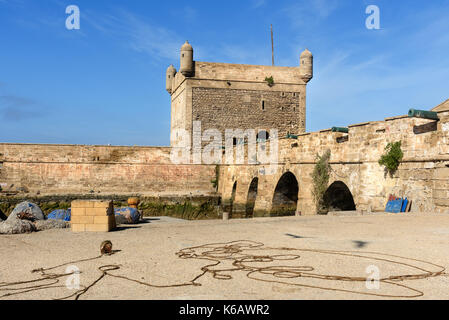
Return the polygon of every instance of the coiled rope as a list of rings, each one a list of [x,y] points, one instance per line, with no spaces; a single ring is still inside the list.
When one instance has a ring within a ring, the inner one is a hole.
[[[176,253],[179,258],[185,260],[204,260],[210,262],[201,268],[201,272],[196,275],[192,280],[175,284],[158,285],[134,279],[116,273],[122,266],[115,264],[98,266],[100,274],[95,281],[70,295],[55,300],[73,299],[77,300],[104,279],[108,277],[121,279],[152,288],[170,288],[203,285],[198,281],[206,275],[210,275],[217,280],[229,280],[233,279],[232,273],[244,272],[247,278],[257,281],[314,289],[388,298],[414,298],[424,296],[424,292],[399,282],[448,276],[444,267],[427,261],[376,252],[322,250],[318,249],[311,249],[266,247],[263,243],[246,240],[241,240],[224,243],[214,243],[191,247],[183,249]],[[379,282],[407,290],[408,294],[393,294],[345,289],[340,287],[324,285],[330,282],[354,282],[361,283],[367,281],[367,277],[355,277],[331,274],[324,274],[315,272],[316,268],[312,266],[272,265],[266,265],[281,261],[286,262],[297,261],[301,259],[301,254],[314,254],[356,258],[360,260],[370,260],[410,268],[417,271],[413,274],[402,274],[392,275],[378,279]],[[4,298],[34,291],[65,287],[58,284],[62,278],[70,276],[75,273],[49,273],[49,271],[65,266],[104,258],[107,255],[101,255],[96,257],[73,261],[49,268],[42,268],[31,271],[34,273],[40,273],[40,277],[34,280],[13,282],[0,282],[0,292],[7,291],[0,298]],[[284,279],[312,279],[321,281],[320,285],[288,282]],[[233,267],[217,268],[226,263]],[[425,269],[417,263],[427,265]],[[267,254],[270,252],[276,252],[279,254]]]

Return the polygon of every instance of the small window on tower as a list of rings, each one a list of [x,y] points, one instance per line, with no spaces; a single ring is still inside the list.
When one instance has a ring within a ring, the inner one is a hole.
[[[259,132],[257,136],[257,141],[259,142],[263,142],[269,139],[269,133],[267,131],[263,130]]]
[[[265,109],[265,100],[262,100],[261,105],[262,110],[264,111]]]

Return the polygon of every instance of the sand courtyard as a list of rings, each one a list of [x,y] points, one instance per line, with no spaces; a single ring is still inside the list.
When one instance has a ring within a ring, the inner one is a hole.
[[[120,226],[118,230],[110,233],[72,233],[70,229],[52,230],[30,234],[1,236],[0,265],[0,299],[100,299],[247,300],[361,299],[449,299],[449,278],[446,273],[449,268],[449,215],[421,214],[374,214],[361,216],[313,216],[220,221],[186,221],[166,217],[146,218],[145,223],[134,226]],[[101,242],[110,239],[116,252],[112,255],[99,257]],[[73,277],[73,265],[79,270],[80,287],[66,287],[69,277]],[[42,268],[49,269],[32,273],[31,271]]]

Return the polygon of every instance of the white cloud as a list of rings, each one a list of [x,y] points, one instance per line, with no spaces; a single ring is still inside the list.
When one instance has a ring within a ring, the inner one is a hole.
[[[206,39],[189,39],[174,31],[168,27],[164,27],[147,21],[135,14],[125,10],[120,10],[113,14],[100,14],[85,10],[83,12],[83,20],[89,25],[98,31],[110,37],[113,37],[115,42],[121,43],[130,49],[150,56],[152,60],[163,60],[178,61],[181,47],[183,43],[187,40],[191,43],[195,51],[195,60],[200,61],[209,61],[235,63],[260,64],[267,64],[271,63],[271,49],[267,46],[266,48],[256,45],[251,45],[247,43],[243,46],[226,43],[215,43],[212,47],[210,42],[202,43]],[[266,54],[261,54],[255,55],[255,52],[259,53],[266,52]],[[196,11],[191,14],[196,15]],[[184,10],[188,10],[187,6]]]
[[[266,0],[252,0],[252,8],[256,9],[262,7],[266,4]]]
[[[338,8],[339,4],[337,0],[301,0],[292,5],[289,5],[281,9],[281,13],[290,19],[291,24],[295,27],[301,27],[309,25],[314,25],[318,23],[329,16]]]
[[[156,60],[163,59],[178,59],[180,47],[186,39],[183,39],[176,33],[167,28],[151,24],[145,21],[138,16],[127,11],[121,10],[116,15],[108,14],[100,14],[87,11],[83,14],[84,20],[93,27],[99,31],[111,37],[117,38],[117,41],[123,41],[124,45],[138,52],[150,55]]]

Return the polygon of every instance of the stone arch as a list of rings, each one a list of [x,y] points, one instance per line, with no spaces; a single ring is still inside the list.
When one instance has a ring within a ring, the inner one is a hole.
[[[297,208],[299,189],[299,185],[295,175],[291,172],[287,172],[282,175],[277,184],[273,196],[271,212],[270,216],[286,216],[295,215]]]
[[[265,130],[262,130],[258,132],[257,137],[257,141],[266,141],[270,139],[270,137],[269,133]]]
[[[231,196],[230,203],[230,212],[232,213],[234,210],[234,205],[236,196],[237,186],[237,181],[235,181],[233,185]]]
[[[246,218],[253,217],[254,213],[255,201],[256,203],[258,189],[259,183],[259,179],[260,178],[256,177],[251,181],[248,191],[246,206]]]
[[[331,184],[325,193],[323,197],[326,212],[323,212],[323,214],[327,214],[330,211],[355,211],[356,207],[353,196],[349,188],[344,182],[340,181],[336,181]]]

